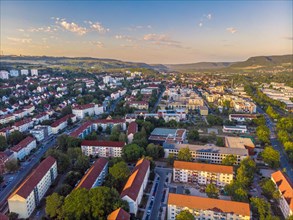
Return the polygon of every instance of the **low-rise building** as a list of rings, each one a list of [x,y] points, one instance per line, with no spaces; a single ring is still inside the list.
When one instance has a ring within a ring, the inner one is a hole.
[[[87,156],[93,155],[91,156],[107,157],[105,158],[112,157],[121,157],[122,155],[122,150],[125,145],[125,142],[111,141],[103,141],[87,140],[83,140],[81,144],[81,149],[84,155],[85,154]]]
[[[84,123],[78,128],[74,131],[70,133],[70,136],[83,139],[90,134],[93,130],[93,123],[90,121],[88,121]]]
[[[141,203],[142,198],[144,189],[146,188],[150,172],[150,162],[146,159],[143,158],[138,161],[126,183],[120,195],[121,199],[127,201],[129,205],[129,212],[135,215],[137,214],[139,204]]]
[[[209,111],[208,107],[206,106],[199,106],[199,109],[200,115],[205,116],[207,116]]]
[[[22,160],[25,157],[30,154],[31,150],[34,150],[32,149],[36,148],[36,142],[35,138],[34,138],[30,136],[27,137],[16,145],[9,149],[15,154],[16,159]]]
[[[38,76],[38,69],[31,69],[31,76]]]
[[[151,143],[163,145],[169,145],[186,143],[186,129],[178,129],[160,128],[155,128],[152,132],[148,139]]]
[[[280,193],[281,196],[279,200],[279,207],[281,210],[285,218],[287,219],[288,217],[293,215],[293,185],[289,178],[283,172],[279,171],[272,173],[271,176],[272,181],[275,183],[276,187]]]
[[[73,123],[76,121],[76,116],[74,114],[70,114],[65,116],[60,119],[56,120],[55,122],[51,124],[52,129],[52,133],[55,134],[56,134],[63,129],[67,127],[68,123],[68,121],[70,118]]]
[[[33,122],[31,118],[26,118],[22,120],[14,123],[14,125],[12,127],[16,130],[21,131],[19,132],[24,132],[28,130],[29,128],[33,127]]]
[[[138,124],[134,121],[135,122],[131,122],[128,127],[127,134],[128,143],[130,144],[133,140],[134,136],[138,131]]]
[[[129,105],[129,107],[137,109],[143,109],[147,110],[149,107],[149,106],[148,102],[144,101],[130,101],[126,102],[126,105]]]
[[[57,176],[57,162],[53,157],[49,156],[39,164],[39,166],[33,171],[31,173],[21,184],[10,196],[8,199],[8,204],[10,212],[18,213],[18,218],[28,218],[33,212],[35,208],[39,205],[41,200],[49,188],[55,180]]]
[[[176,216],[179,212],[183,210],[187,210],[193,215],[195,219],[211,219],[232,220],[230,219],[237,220],[251,220],[251,214],[250,210],[249,203],[238,202],[218,199],[206,198],[197,196],[193,196],[180,194],[169,193],[168,200],[168,205],[167,220],[175,220]]]
[[[238,122],[244,122],[248,120],[250,121],[254,119],[257,119],[257,115],[253,114],[230,114],[229,116],[229,120],[232,121],[234,120]]]
[[[223,129],[222,129],[224,133],[247,133],[248,131],[246,126],[245,125],[241,125],[231,126],[223,125]]]
[[[176,159],[177,157],[180,149],[185,148],[189,148],[193,160],[201,162],[202,161],[210,163],[221,164],[223,159],[228,155],[235,155],[237,159],[235,164],[239,164],[242,160],[249,156],[248,149],[236,148],[218,147],[214,145],[203,145],[181,144],[175,144],[172,146],[164,146],[165,158],[168,158],[169,154],[173,154]]]
[[[39,125],[34,128],[35,129],[30,130],[30,133],[35,137],[37,141],[41,141],[52,134],[52,130],[51,126],[39,126]]]
[[[249,153],[249,155],[253,155],[254,153],[255,146],[251,139],[250,138],[234,137],[230,137],[226,136],[225,139],[225,146],[229,148],[234,148],[247,149]]]
[[[216,165],[214,164],[199,163],[179,161],[175,161],[174,163],[173,170],[173,181],[175,182],[192,183],[196,183],[204,185],[210,184],[211,183],[219,187],[223,187],[226,185],[231,183],[233,179],[233,166]]]
[[[108,215],[107,220],[130,220],[130,214],[125,211],[124,209],[120,208],[118,208]]]
[[[105,179],[108,173],[108,161],[104,158],[100,158],[95,161],[95,162],[89,169],[80,181],[77,186],[76,189],[81,188],[85,188],[88,190],[90,190],[92,188],[99,186],[101,186]]]
[[[108,118],[106,119],[98,119],[93,121],[94,129],[97,130],[98,130],[98,127],[102,127],[103,131],[105,131],[107,127],[110,127],[111,129],[115,126],[120,126],[120,127],[124,132],[126,129],[126,120],[124,119],[116,119]]]
[[[9,79],[9,72],[7,71],[1,70],[0,73],[0,79]]]

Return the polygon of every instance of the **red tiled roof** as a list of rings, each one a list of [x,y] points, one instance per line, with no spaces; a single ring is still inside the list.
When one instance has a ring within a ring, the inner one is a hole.
[[[93,123],[102,124],[109,124],[107,123],[111,124],[114,123],[112,124],[117,123],[125,123],[125,119],[98,119],[93,121],[95,122]]]
[[[124,142],[114,141],[104,141],[88,140],[83,140],[81,144],[81,146],[99,146],[104,147],[102,146],[107,147],[124,147],[125,143]]]
[[[24,148],[36,139],[30,136],[29,136],[27,137],[19,143],[11,148],[10,149],[15,152],[19,152],[20,150]]]
[[[130,135],[128,134],[133,134],[137,133],[138,129],[138,124],[135,122],[131,122],[128,127],[128,129],[127,134]]]
[[[139,191],[142,185],[147,172],[150,166],[150,162],[146,159],[143,158],[138,161],[135,167],[132,172],[132,173],[128,179],[127,183],[126,183],[122,192],[120,196],[122,198],[125,196],[127,196],[133,200],[136,201]]]
[[[218,173],[233,174],[233,166],[229,166],[213,164],[199,163],[190,162],[180,161],[174,161],[174,163],[173,167],[176,169],[194,170],[201,171],[205,171],[207,172]]]
[[[76,189],[81,188],[91,189],[96,180],[99,176],[102,171],[107,164],[109,162],[104,158],[100,158],[95,161],[95,162],[90,168],[86,174],[83,177],[77,186]]]
[[[78,137],[83,131],[92,125],[92,122],[90,121],[86,121],[88,122],[83,123],[83,125],[78,128],[74,131],[70,133],[70,136],[74,137]]]
[[[108,215],[107,220],[129,220],[130,218],[130,214],[125,211],[124,209],[120,208],[119,208],[115,210],[110,214]]]
[[[271,176],[273,180],[276,184],[283,197],[284,197],[290,207],[291,211],[293,211],[293,186],[292,182],[288,179],[289,178],[280,171],[278,171],[273,173],[272,172]]]
[[[24,119],[20,121],[14,123],[15,128],[16,127],[19,127],[23,125],[31,122],[33,120],[31,118],[27,118],[25,119]]]
[[[90,108],[93,108],[95,105],[91,103],[89,104],[75,106],[75,107],[71,109],[76,110],[82,110]]]
[[[69,114],[57,120],[53,123],[52,122],[51,127],[57,127],[62,123],[66,121],[70,118],[74,117],[76,115],[72,114]]]
[[[38,118],[42,118],[42,117],[47,115],[48,114],[44,112],[39,114],[34,118],[40,119]]]
[[[9,198],[10,198],[16,194],[24,198],[27,198],[37,185],[44,176],[53,165],[56,161],[53,157],[49,156],[40,163],[36,169],[32,172],[30,174],[22,183],[11,195]]]

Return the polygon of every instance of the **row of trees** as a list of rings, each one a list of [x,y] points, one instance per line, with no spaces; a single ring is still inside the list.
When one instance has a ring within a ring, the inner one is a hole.
[[[286,152],[291,162],[293,162],[293,117],[284,117],[277,121],[277,128],[278,134],[277,132],[278,139],[283,145]]]

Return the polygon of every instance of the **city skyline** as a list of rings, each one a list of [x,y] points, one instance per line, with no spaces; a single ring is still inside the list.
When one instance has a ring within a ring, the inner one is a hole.
[[[223,1],[219,2],[212,1],[202,2],[135,2],[131,1],[121,2],[86,2],[74,1],[69,3],[65,1],[42,2],[30,1],[1,1],[1,51],[5,55],[13,54],[32,55],[109,58],[127,61],[168,64],[177,63],[191,63],[205,61],[235,61],[244,60],[252,56],[292,54],[292,1],[268,1],[252,2],[248,1],[232,2]]]

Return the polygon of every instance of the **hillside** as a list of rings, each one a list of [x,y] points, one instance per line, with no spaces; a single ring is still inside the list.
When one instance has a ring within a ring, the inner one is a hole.
[[[181,64],[176,64],[164,65],[167,66],[170,70],[179,71],[184,71],[201,70],[214,69],[218,69],[228,67],[232,64],[234,63],[230,62],[199,62],[199,63]]]

